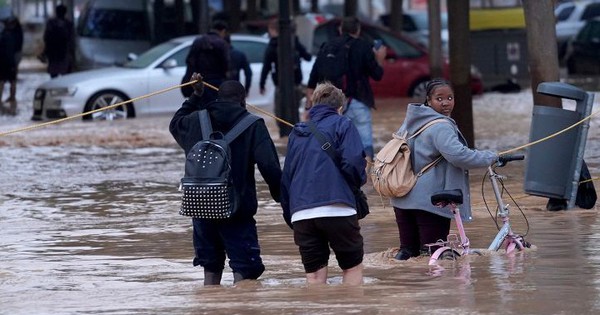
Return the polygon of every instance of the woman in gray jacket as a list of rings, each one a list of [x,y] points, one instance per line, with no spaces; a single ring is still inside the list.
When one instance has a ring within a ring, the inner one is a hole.
[[[438,208],[431,204],[431,195],[438,191],[452,189],[461,189],[464,197],[463,204],[460,209],[463,221],[471,221],[471,217],[468,169],[488,166],[498,159],[497,153],[490,151],[480,151],[469,148],[465,139],[458,129],[456,123],[450,116],[454,107],[454,94],[450,83],[444,80],[435,79],[427,83],[426,90],[426,99],[424,104],[409,104],[407,109],[406,118],[399,130],[399,135],[408,130],[408,135],[412,134],[425,124],[435,119],[444,118],[446,121],[432,125],[409,142],[412,157],[413,169],[421,169],[441,155],[443,157],[440,162],[426,172],[419,178],[411,191],[403,197],[392,199],[400,240],[400,250],[395,258],[399,260],[406,260],[420,255],[421,250],[428,250],[424,244],[433,243],[440,239],[445,240],[449,232],[452,213],[448,207]]]

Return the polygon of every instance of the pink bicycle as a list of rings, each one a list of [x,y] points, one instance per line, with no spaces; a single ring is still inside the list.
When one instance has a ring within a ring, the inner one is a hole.
[[[495,168],[505,166],[509,161],[524,160],[524,155],[504,155],[499,158],[497,162],[488,167],[488,174],[494,193],[497,204],[496,217],[494,220],[499,230],[494,239],[487,249],[490,251],[496,251],[503,247],[506,249],[506,253],[510,253],[516,250],[521,250],[532,246],[524,240],[524,235],[515,234],[512,230],[509,217],[509,205],[504,202],[502,194],[506,190],[503,184],[504,177],[495,172]],[[475,254],[481,255],[481,250],[470,249],[470,242],[465,232],[460,214],[459,206],[463,201],[462,191],[459,188],[454,190],[446,190],[438,192],[431,196],[431,203],[439,207],[444,207],[448,205],[453,214],[457,229],[458,235],[454,234],[450,234],[445,241],[441,240],[435,243],[426,244],[429,248],[436,247],[438,248],[433,252],[429,261],[429,265],[435,265],[438,260],[453,260],[462,255]],[[498,219],[502,220],[502,227],[498,226]]]

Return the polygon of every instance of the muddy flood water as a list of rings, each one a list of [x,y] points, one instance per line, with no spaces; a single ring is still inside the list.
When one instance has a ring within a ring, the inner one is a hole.
[[[122,121],[86,123],[75,121],[0,137],[0,314],[424,314],[591,314],[600,312],[600,226],[597,209],[550,212],[545,210],[546,199],[525,195],[523,190],[524,162],[515,162],[499,171],[508,177],[504,182],[522,211],[511,201],[511,218],[516,232],[527,233],[525,238],[535,246],[515,254],[485,252],[483,256],[470,256],[429,268],[426,257],[400,262],[391,258],[399,242],[392,209],[368,188],[371,214],[360,222],[365,243],[365,285],[353,288],[341,286],[341,273],[332,255],[329,268],[329,287],[307,288],[299,255],[290,230],[283,221],[279,205],[270,199],[266,186],[258,172],[259,210],[256,218],[266,271],[258,281],[234,285],[230,269],[226,269],[221,287],[202,287],[202,269],[192,267],[191,221],[177,213],[180,202],[177,186],[183,171],[183,153],[176,145],[167,130],[170,117],[154,117]],[[486,94],[474,100],[476,147],[504,151],[528,142],[532,100],[529,91],[515,94]],[[474,248],[487,248],[498,230],[487,211],[481,193],[483,169],[470,172],[475,221],[466,224],[467,233]],[[374,117],[376,144],[380,148],[402,121],[407,100],[382,100]],[[592,118],[585,155],[593,177],[600,175],[599,119]],[[19,105],[17,116],[0,116],[0,132],[31,124],[31,104]],[[275,139],[283,162],[286,142]],[[492,203],[490,184],[485,182],[485,201]],[[278,133],[269,118],[274,137]]]

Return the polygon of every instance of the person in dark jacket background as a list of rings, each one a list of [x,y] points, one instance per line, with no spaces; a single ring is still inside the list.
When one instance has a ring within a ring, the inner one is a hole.
[[[325,284],[327,280],[327,266],[330,253],[329,246],[333,249],[340,267],[343,271],[343,284],[357,285],[362,283],[363,240],[355,207],[356,202],[351,185],[358,188],[366,182],[366,161],[358,131],[349,119],[337,113],[347,100],[342,91],[330,83],[322,83],[317,86],[314,92],[315,106],[309,111],[309,119],[331,144],[336,153],[337,161],[334,161],[323,148],[305,121],[296,124],[288,139],[288,148],[282,178],[281,204],[285,221],[294,231],[294,239],[299,248],[306,274],[307,284]]]
[[[10,85],[9,92],[9,96],[4,102],[16,102],[16,90],[18,67],[21,59],[23,44],[23,31],[20,23],[17,17],[11,16],[4,20],[4,28],[0,33],[0,102],[2,102],[4,85],[7,80]]]
[[[256,279],[263,273],[265,268],[261,259],[256,226],[255,215],[258,207],[255,178],[255,164],[269,187],[272,198],[279,203],[280,197],[280,188],[281,170],[278,156],[264,121],[260,119],[250,126],[230,144],[231,154],[231,174],[235,187],[235,192],[239,197],[241,208],[229,219],[217,220],[193,218],[193,240],[195,251],[194,266],[201,265],[204,269],[204,285],[220,285],[226,254],[229,259],[229,264],[234,274],[234,283],[246,279]],[[220,85],[217,100],[209,103],[202,103],[201,99],[204,89],[201,75],[194,73],[191,77],[192,81],[201,80],[193,85],[194,92],[174,115],[170,123],[169,129],[174,138],[184,151],[186,155],[197,142],[201,140],[201,128],[197,111],[203,109],[208,111],[214,131],[219,131],[225,134],[248,113],[245,107],[245,90],[238,81],[225,81]]]
[[[217,87],[226,80],[229,69],[230,58],[229,45],[225,40],[228,27],[226,22],[218,20],[213,22],[209,32],[195,39],[186,58],[186,71],[182,80],[182,84],[190,82],[191,73],[201,73],[205,82]],[[207,103],[217,98],[217,92],[212,89],[209,89],[203,92],[202,101]],[[193,92],[193,88],[189,85],[181,87],[181,90],[184,97],[189,97]]]
[[[387,51],[384,45],[375,50],[372,44],[360,38],[361,29],[360,22],[355,16],[351,17],[345,17],[342,21],[339,29],[342,39],[338,37],[332,40],[342,40],[349,43],[348,60],[349,64],[347,76],[347,86],[344,92],[349,101],[343,112],[346,117],[350,118],[359,131],[365,152],[367,157],[372,161],[374,154],[372,135],[372,118],[371,109],[375,108],[374,96],[370,83],[370,79],[377,81],[381,80],[383,76],[383,69],[382,67]],[[318,82],[323,81],[318,75],[318,71],[313,67],[309,79],[306,92],[307,101],[307,105],[306,109],[309,109],[312,103],[312,92]]]
[[[270,72],[275,88],[275,115],[283,120],[293,124],[299,121],[299,116],[298,111],[299,107],[299,103],[303,93],[300,86],[302,79],[301,59],[308,61],[313,57],[300,42],[297,36],[294,36],[294,81],[295,87],[293,95],[294,99],[290,101],[286,100],[281,100],[278,87],[278,38],[279,32],[278,30],[277,19],[272,19],[268,25],[268,29],[270,40],[265,51],[259,84],[261,94],[265,94],[265,86],[268,75]],[[284,137],[288,136],[292,128],[287,124],[277,121],[280,137]]]
[[[43,37],[45,45],[43,55],[47,59],[48,65],[47,72],[50,74],[51,78],[70,73],[74,70],[75,64],[75,40],[74,23],[66,18],[67,8],[64,4],[60,4],[56,6],[55,12],[56,16],[47,21]]]
[[[248,95],[251,86],[251,82],[253,73],[245,53],[237,49],[231,44],[231,40],[229,34],[224,38],[230,46],[230,62],[228,76],[228,80],[233,80],[240,81],[240,71],[243,71],[245,79],[244,86],[246,91],[246,95]]]

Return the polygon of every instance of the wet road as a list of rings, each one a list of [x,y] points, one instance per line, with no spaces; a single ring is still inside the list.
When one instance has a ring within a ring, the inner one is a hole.
[[[291,232],[281,218],[279,206],[268,198],[267,188],[258,174],[260,202],[257,218],[263,257],[267,270],[258,281],[233,286],[230,270],[226,269],[222,287],[203,288],[201,268],[192,268],[191,226],[188,219],[178,215],[179,197],[177,186],[183,171],[183,154],[167,132],[168,116],[124,121],[92,123],[73,122],[0,138],[0,314],[381,314],[587,314],[600,312],[600,227],[597,211],[576,209],[555,213],[544,210],[546,199],[523,196],[523,166],[516,163],[505,168],[507,186],[529,221],[528,239],[535,248],[513,255],[487,252],[484,256],[470,256],[431,269],[423,258],[400,262],[389,258],[398,244],[397,232],[391,207],[383,207],[379,198],[371,193],[372,214],[361,222],[365,243],[365,285],[356,289],[341,286],[341,272],[331,258],[329,287],[306,289],[302,266]],[[474,109],[477,147],[504,150],[527,143],[531,96],[490,94],[476,100]],[[497,229],[485,209],[480,193],[483,170],[473,171],[471,181],[475,221],[465,226],[474,248],[486,248]],[[402,120],[405,99],[386,102],[375,115],[376,144],[380,147]],[[593,119],[585,157],[593,176],[597,176],[599,163],[597,119]],[[0,117],[4,130],[30,123],[25,105],[15,117]],[[524,232],[528,225],[515,207],[512,218],[516,232]],[[283,162],[285,142],[276,138]]]

